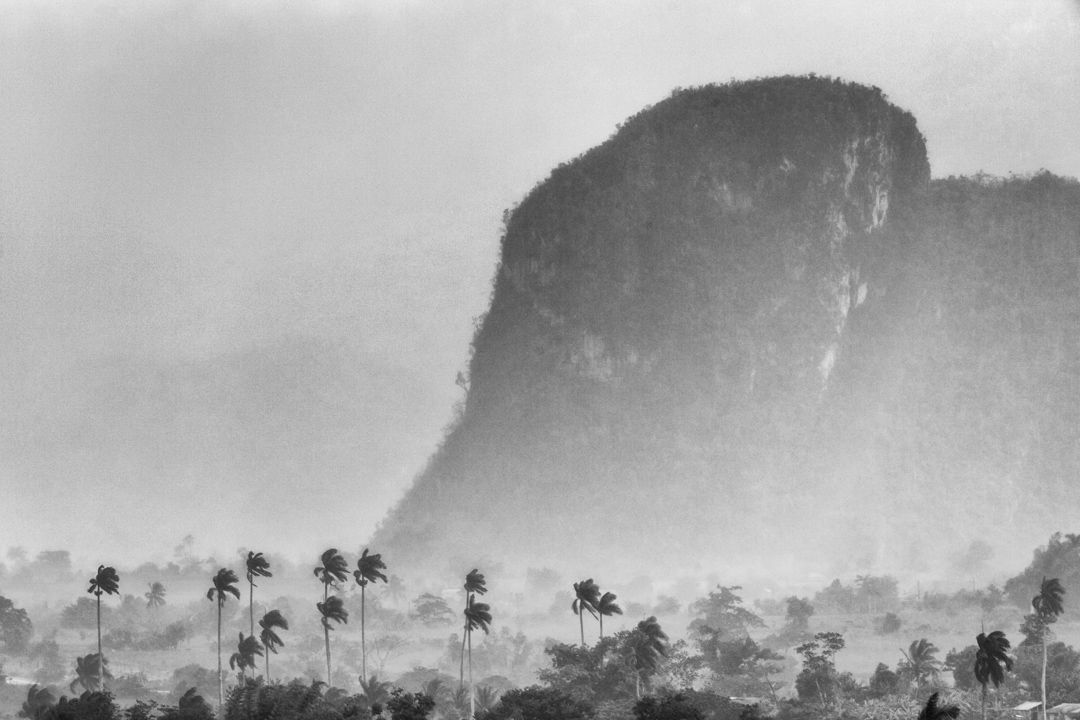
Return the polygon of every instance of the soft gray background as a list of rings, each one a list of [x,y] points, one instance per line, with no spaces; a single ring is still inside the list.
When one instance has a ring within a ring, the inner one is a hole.
[[[919,118],[935,175],[1036,171],[1080,176],[1080,3],[1074,0],[699,2],[153,2],[26,2],[0,2],[0,520],[0,547],[69,548],[85,564],[164,558],[190,532],[203,550],[228,554],[239,545],[306,558],[327,547],[357,548],[422,466],[450,417],[475,318],[484,311],[497,258],[501,214],[557,165],[606,139],[624,119],[678,87],[776,74],[814,72],[877,85]]]

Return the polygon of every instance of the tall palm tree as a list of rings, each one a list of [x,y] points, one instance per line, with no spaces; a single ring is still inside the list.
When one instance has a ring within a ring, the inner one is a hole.
[[[1047,650],[1049,627],[1063,611],[1063,597],[1066,592],[1057,578],[1048,579],[1044,576],[1039,593],[1032,599],[1032,606],[1040,622],[1041,637],[1043,654],[1042,663],[1041,690],[1042,694],[1042,714],[1043,720],[1047,719],[1047,694],[1046,690]]]
[[[365,592],[367,583],[373,583],[380,579],[385,583],[388,577],[380,571],[387,568],[381,558],[381,554],[368,555],[368,549],[365,548],[357,562],[358,569],[353,573],[356,582],[361,588],[361,621],[362,643],[362,675],[366,677],[366,645],[365,622],[365,605],[366,601]]]
[[[588,611],[592,616],[597,617],[596,606],[600,600],[600,593],[599,588],[591,578],[572,584],[576,595],[571,607],[574,613],[579,616],[582,649],[585,647],[583,624],[583,617],[584,611]]]
[[[1006,653],[1012,647],[1002,631],[994,631],[987,635],[980,633],[977,637],[977,649],[974,666],[974,675],[982,686],[982,718],[986,720],[986,704],[989,682],[993,681],[996,689],[1004,679],[1005,671],[1012,671],[1012,661]]]
[[[938,649],[929,641],[924,638],[911,643],[907,652],[901,649],[907,661],[907,672],[913,676],[916,682],[916,687],[920,694],[924,677],[937,675],[940,667],[940,663],[935,656]]]
[[[635,670],[636,682],[636,696],[640,698],[643,684],[647,684],[648,677],[654,673],[658,667],[661,659],[666,656],[668,647],[668,637],[662,630],[655,616],[651,616],[645,620],[641,621],[631,633],[627,645],[628,658]]]
[[[939,693],[935,692],[929,698],[925,706],[918,715],[917,720],[946,720],[946,718],[953,720],[957,720],[961,711],[960,707],[956,705],[948,705],[938,706]]]
[[[270,653],[278,654],[277,648],[284,644],[275,631],[276,629],[288,630],[289,626],[286,619],[279,610],[273,609],[266,613],[259,622],[261,628],[260,639],[267,651],[265,656],[266,666],[266,681],[270,683]]]
[[[103,658],[101,634],[101,594],[118,594],[119,578],[114,568],[100,565],[96,574],[90,581],[90,585],[87,592],[96,596],[97,606],[97,632],[98,656]],[[102,674],[99,677],[99,686],[104,689],[104,663],[97,665]]]
[[[622,615],[622,610],[619,605],[615,602],[617,597],[614,593],[609,592],[605,592],[600,598],[595,608],[599,617],[600,640],[603,641],[603,616]],[[602,667],[604,660],[603,646],[601,642],[601,652],[600,663]]]
[[[252,668],[254,677],[254,671],[256,667],[256,656],[263,656],[263,651],[262,647],[254,635],[245,637],[242,632],[239,635],[238,649],[229,659],[230,670],[239,667],[241,674],[246,676],[246,668]]]
[[[348,613],[341,598],[336,595],[328,597],[323,603],[317,603],[317,608],[321,616],[321,622],[324,628],[327,668],[327,686],[331,686],[331,659],[329,639],[330,621],[340,623],[347,623]]]
[[[469,603],[464,612],[465,618],[465,632],[468,642],[470,693],[470,718],[475,717],[475,699],[473,689],[471,654],[471,634],[474,629],[482,629],[487,635],[492,619],[490,608],[487,604],[474,601],[475,595],[469,594]]]
[[[347,581],[348,575],[348,564],[342,555],[334,547],[323,552],[320,559],[321,565],[314,569],[314,574],[324,585],[324,597],[323,606],[328,607],[329,590],[332,585],[337,589],[337,584]],[[330,629],[325,613],[323,619],[325,647],[327,662],[327,686],[331,685],[330,670],[330,648],[329,633]]]
[[[223,705],[223,680],[221,650],[221,639],[222,611],[229,593],[239,600],[241,596],[236,584],[239,580],[238,576],[231,569],[221,568],[213,578],[213,584],[207,593],[208,600],[216,601],[218,613],[217,627],[218,683],[219,687],[218,704],[218,712],[221,713]]]
[[[147,600],[147,608],[157,609],[167,604],[165,598],[166,590],[162,583],[158,582],[149,583],[150,591],[143,595]]]
[[[272,577],[269,567],[268,561],[264,558],[262,553],[256,553],[249,551],[246,563],[246,578],[249,584],[249,603],[250,635],[254,637],[253,591],[255,586],[254,579],[256,576],[265,577]]]
[[[466,613],[475,595],[481,595],[485,594],[487,590],[484,575],[475,568],[467,574],[464,585],[466,593],[466,598],[465,609]],[[467,616],[462,638],[462,646],[460,655],[459,674],[459,690],[464,689],[464,666],[466,643],[469,632]]]

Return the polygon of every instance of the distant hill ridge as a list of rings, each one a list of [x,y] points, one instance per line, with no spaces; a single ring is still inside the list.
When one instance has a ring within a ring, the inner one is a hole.
[[[1070,483],[1080,469],[1079,327],[1080,185],[1045,173],[1034,178],[930,180],[925,144],[912,116],[888,102],[879,89],[809,75],[682,90],[628,120],[608,141],[556,169],[508,215],[490,308],[473,341],[465,407],[424,470],[371,542],[403,563],[424,564],[479,558],[626,567],[716,558],[708,567],[748,572],[759,563],[840,570],[845,563],[900,571],[939,561],[939,545],[992,537],[1002,519],[1032,542],[1044,537],[1076,510]]]

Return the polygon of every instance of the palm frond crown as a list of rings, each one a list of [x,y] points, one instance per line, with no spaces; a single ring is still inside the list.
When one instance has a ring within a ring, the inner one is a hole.
[[[1032,606],[1036,613],[1043,619],[1055,618],[1063,612],[1063,598],[1065,591],[1057,577],[1048,579],[1044,577],[1040,587],[1039,594],[1032,599]]]
[[[593,617],[597,617],[596,607],[600,601],[600,593],[599,586],[590,578],[579,582],[573,583],[575,598],[572,603],[571,607],[574,614],[579,614],[584,611],[588,611]]]
[[[470,632],[476,629],[482,629],[487,635],[492,620],[492,616],[490,612],[490,606],[484,603],[476,602],[471,595],[464,611],[466,623],[466,629]]]
[[[118,590],[119,578],[115,569],[116,568],[100,565],[96,574],[90,581],[90,585],[87,592],[99,597],[103,594],[117,594]]]
[[[227,599],[227,594],[232,594],[239,600],[241,596],[239,589],[235,586],[239,579],[235,572],[227,568],[221,568],[216,574],[213,579],[213,584],[207,593],[207,599],[212,600],[217,600],[218,605],[223,607]]]
[[[346,561],[343,556],[339,554],[336,548],[330,548],[321,555],[321,565],[314,569],[314,573],[324,585],[332,585],[336,583],[345,582],[348,577],[348,566]]]
[[[975,678],[984,686],[992,681],[996,688],[1004,681],[1004,672],[1012,670],[1012,661],[1006,652],[1012,647],[1002,631],[993,631],[988,635],[981,633],[977,636],[977,648],[974,669]]]
[[[260,639],[267,650],[272,652],[277,653],[277,647],[285,645],[275,631],[276,629],[289,630],[288,620],[276,609],[271,609],[259,620],[259,624],[262,629],[260,633]]]
[[[487,590],[484,575],[475,568],[467,574],[464,586],[467,594],[474,594],[481,595],[485,594]]]
[[[939,693],[935,692],[929,698],[925,706],[918,716],[917,720],[944,720],[948,718],[955,720],[959,717],[961,711],[959,706],[955,705],[938,705]]]
[[[356,583],[362,587],[379,580],[387,583],[387,576],[380,571],[386,569],[386,565],[381,558],[381,554],[368,554],[369,550],[365,548],[357,562],[357,570],[353,573]]]
[[[325,602],[320,602],[316,605],[321,617],[321,621],[324,627],[331,630],[333,629],[328,622],[332,620],[339,623],[348,623],[348,613],[341,598],[335,595],[327,598]]]
[[[256,553],[249,551],[246,563],[246,578],[249,583],[254,585],[254,578],[258,576],[261,577],[272,577],[272,573],[268,561],[263,557],[263,553]]]

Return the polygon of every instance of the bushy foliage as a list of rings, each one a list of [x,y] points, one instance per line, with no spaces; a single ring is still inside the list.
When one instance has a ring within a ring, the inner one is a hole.
[[[595,716],[594,706],[557,688],[551,687],[530,686],[526,688],[511,690],[505,693],[493,709],[479,716],[477,720],[589,720]]]
[[[249,678],[230,689],[225,705],[224,720],[371,720],[370,705],[363,696],[340,693],[323,695],[324,683],[315,680],[309,684],[297,679],[285,684],[274,683],[267,685],[260,678],[253,680]]]
[[[874,620],[874,632],[878,635],[886,635],[893,634],[899,631],[902,626],[902,622],[899,616],[894,613],[890,612]]]
[[[16,608],[10,599],[0,596],[0,642],[3,642],[4,650],[10,655],[20,655],[27,649],[33,634],[33,625],[25,609]]]
[[[1052,642],[1047,645],[1047,668],[1046,681],[1048,706],[1052,707],[1063,702],[1080,702],[1080,652],[1062,642]],[[1013,670],[1017,678],[1033,693],[1038,693],[1041,687],[1042,669],[1042,646],[1022,643],[1016,650],[1016,658]]]

